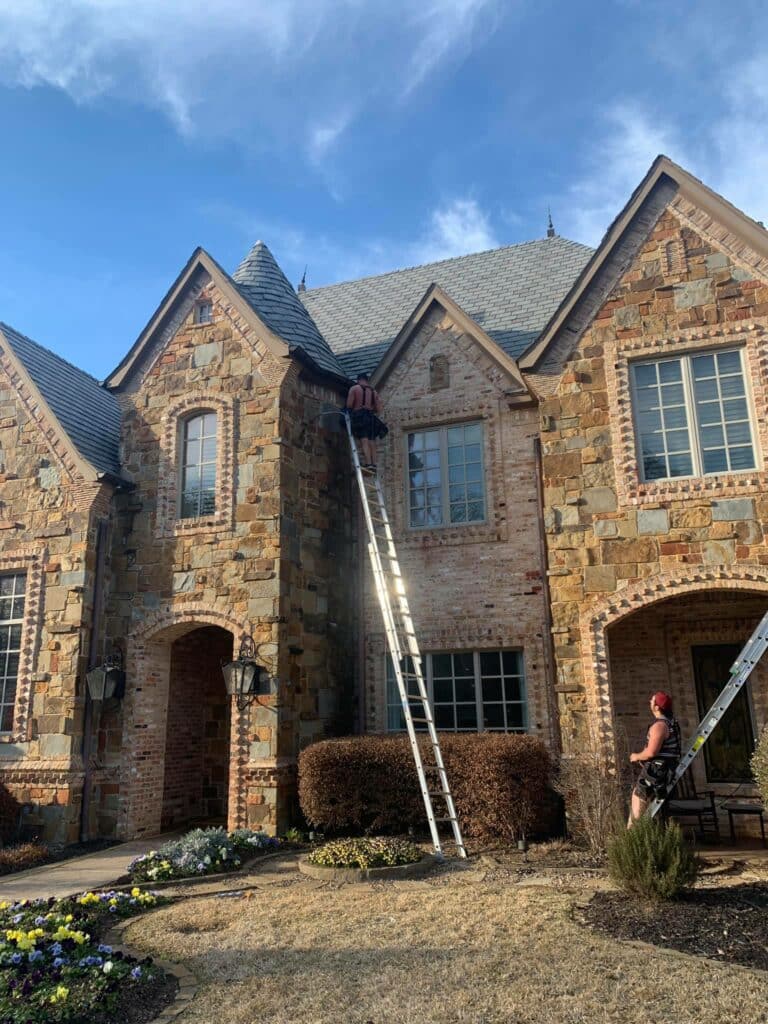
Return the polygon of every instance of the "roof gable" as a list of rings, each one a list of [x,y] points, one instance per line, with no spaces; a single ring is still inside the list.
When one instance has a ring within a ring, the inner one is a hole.
[[[765,229],[667,157],[659,155],[622,210],[610,226],[592,257],[577,278],[539,337],[521,356],[519,363],[522,370],[538,370],[546,361],[562,363],[569,352],[574,348],[594,313],[636,254],[647,232],[666,206],[679,193],[744,241],[759,257],[768,258],[768,233]]]
[[[486,355],[510,378],[514,391],[519,392],[520,397],[529,397],[531,393],[515,363],[437,284],[432,283],[400,331],[376,369],[372,382],[376,387],[380,387],[387,378],[433,306],[437,304],[446,312],[461,331],[473,338]]]
[[[347,372],[352,376],[360,369],[374,370],[429,287],[436,282],[506,355],[514,359],[536,339],[593,252],[589,247],[557,236],[533,241],[307,291],[298,295]]]
[[[86,475],[107,474],[117,477],[120,473],[119,451],[121,415],[117,400],[96,379],[4,323],[0,323],[0,342],[6,345],[50,414],[51,418],[61,429],[85,464]]]
[[[261,241],[257,241],[232,275],[232,279],[239,292],[265,323],[293,349],[301,349],[319,368],[347,380],[347,374],[277,263],[268,247]]]

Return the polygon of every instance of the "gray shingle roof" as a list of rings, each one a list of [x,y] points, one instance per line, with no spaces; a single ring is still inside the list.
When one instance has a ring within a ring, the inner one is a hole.
[[[341,377],[346,377],[346,373],[280,268],[266,245],[259,240],[239,265],[232,277],[240,293],[268,327],[292,347],[298,347],[304,350],[320,368]]]
[[[0,321],[0,330],[51,410],[82,457],[99,471],[119,476],[120,409],[117,399],[94,378]]]
[[[309,290],[299,296],[350,376],[362,368],[372,372],[431,283],[436,283],[509,355],[516,358],[536,339],[592,254],[591,247],[555,236],[357,280]]]

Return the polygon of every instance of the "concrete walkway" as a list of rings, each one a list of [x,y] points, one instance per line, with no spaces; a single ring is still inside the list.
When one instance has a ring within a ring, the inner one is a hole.
[[[12,874],[0,880],[0,900],[14,901],[18,900],[68,896],[89,890],[97,890],[108,888],[120,877],[126,874],[128,864],[137,856],[147,852],[180,833],[174,832],[117,845],[98,852]]]

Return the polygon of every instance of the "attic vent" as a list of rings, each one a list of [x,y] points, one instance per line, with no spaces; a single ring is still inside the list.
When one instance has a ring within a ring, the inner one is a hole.
[[[449,362],[446,356],[442,355],[435,355],[430,360],[430,390],[434,391],[448,388],[450,384],[449,366]]]
[[[666,243],[664,250],[664,271],[666,275],[686,273],[687,269],[687,263],[685,249],[683,243],[680,239],[673,239]]]

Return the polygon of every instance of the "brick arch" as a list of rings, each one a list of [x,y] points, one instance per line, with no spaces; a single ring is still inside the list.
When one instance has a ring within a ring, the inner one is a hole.
[[[682,596],[716,590],[730,590],[768,594],[768,567],[757,565],[721,566],[691,568],[688,572],[678,571],[658,574],[643,580],[634,581],[622,590],[601,599],[587,608],[580,617],[580,635],[582,639],[582,662],[583,682],[589,708],[599,724],[599,729],[604,751],[613,753],[615,748],[610,661],[608,651],[608,629],[629,616],[659,603]]]
[[[125,838],[156,834],[160,829],[162,801],[157,798],[163,789],[166,749],[166,729],[172,644],[175,640],[201,627],[216,626],[232,634],[234,652],[243,636],[251,633],[250,624],[202,603],[190,603],[175,607],[169,601],[145,618],[128,640],[126,662],[127,681],[123,722],[123,744],[125,769],[122,774],[118,831]],[[229,828],[244,825],[246,815],[243,768],[248,759],[249,712],[240,713],[234,705],[231,712],[230,755]]]

